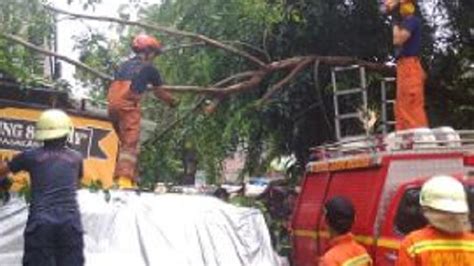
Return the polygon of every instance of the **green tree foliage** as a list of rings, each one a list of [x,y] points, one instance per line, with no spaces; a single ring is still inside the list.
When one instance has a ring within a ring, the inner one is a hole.
[[[437,12],[442,14],[441,18],[443,22],[439,29],[444,33],[438,41],[441,48],[434,52],[431,56],[433,60],[429,66],[429,83],[427,89],[427,94],[432,105],[431,112],[431,116],[432,122],[436,125],[451,125],[456,128],[472,129],[474,126],[474,104],[474,90],[473,86],[474,82],[474,3],[468,0],[452,1],[441,1]]]
[[[161,5],[147,10],[144,20],[166,25],[172,25],[180,29],[195,32],[237,45],[244,41],[243,48],[267,62],[307,54],[356,56],[374,61],[384,61],[390,56],[390,29],[378,11],[378,5],[372,1],[339,2],[317,1],[268,1],[258,0],[236,1],[213,1],[209,0],[191,1],[166,1]],[[270,160],[281,154],[296,153],[302,163],[306,160],[309,147],[330,139],[333,134],[327,113],[330,109],[323,108],[330,98],[330,93],[320,93],[316,90],[312,70],[308,69],[292,82],[267,105],[257,108],[252,104],[265,93],[269,85],[285,73],[278,73],[264,82],[260,88],[228,98],[211,117],[199,115],[192,116],[172,133],[166,135],[158,142],[158,150],[167,150],[162,146],[178,138],[195,143],[198,151],[200,165],[212,176],[218,177],[220,161],[239,148],[243,148],[247,153],[246,173],[253,175],[263,174]],[[244,60],[211,48],[196,47],[191,49],[181,49],[165,55],[158,63],[167,81],[172,84],[210,84],[227,76],[254,68],[251,64]],[[327,72],[322,71],[320,88],[326,88],[328,83],[327,68],[320,67]],[[173,40],[163,36],[165,43],[173,44]],[[194,97],[189,97],[188,102],[196,101]]]
[[[199,168],[206,171],[210,182],[219,181],[222,160],[240,148],[250,153],[253,160],[249,160],[249,169],[255,170],[259,165],[259,159],[264,149],[264,135],[270,136],[270,131],[260,122],[265,119],[251,104],[262,95],[264,88],[233,97],[224,102],[212,116],[202,115],[199,111],[185,119],[180,125],[160,138],[155,148],[161,156],[145,161],[143,168],[158,162],[159,177],[165,179],[177,176],[183,170],[179,168],[169,169],[169,165],[180,166],[185,144],[190,143],[197,153]],[[205,0],[203,1],[166,1],[160,6],[154,6],[146,10],[143,20],[165,25],[172,25],[179,29],[202,34],[242,48],[264,60],[268,60],[264,45],[265,37],[271,30],[272,25],[281,21],[281,5],[268,3],[262,0],[251,0],[213,1]],[[158,64],[167,83],[176,84],[208,85],[231,75],[248,70],[254,66],[240,57],[234,56],[211,47],[196,46],[191,48],[173,49],[168,52],[159,60]],[[185,113],[201,98],[191,95],[183,97],[183,103],[178,115]],[[159,35],[167,47],[171,48],[180,45],[172,38]],[[167,126],[160,123],[160,118],[155,116],[158,121],[157,133]],[[153,157],[144,152],[145,158]]]
[[[35,45],[46,48],[50,48],[51,41],[53,37],[54,29],[53,18],[40,6],[43,1],[37,0],[2,0],[0,3],[0,30],[5,33],[15,34],[22,37]],[[20,81],[24,83],[33,83],[43,80],[44,68],[43,70],[44,57],[32,52],[21,46],[15,45],[3,39],[0,39],[0,71],[7,74],[15,77]]]
[[[248,156],[245,174],[256,175],[264,173],[269,161],[278,155],[294,153],[302,166],[308,156],[308,148],[333,139],[332,116],[333,111],[328,66],[318,65],[318,76],[313,73],[315,67],[308,67],[271,98],[269,102],[259,106],[255,104],[267,91],[270,86],[287,74],[283,71],[268,76],[257,88],[224,98],[213,115],[204,115],[195,105],[203,101],[202,97],[191,94],[182,96],[182,103],[175,112],[148,97],[144,104],[145,117],[156,122],[157,126],[153,133],[156,142],[147,142],[142,148],[141,168],[143,179],[149,183],[173,180],[183,172],[182,161],[188,151],[196,155],[199,169],[205,170],[211,182],[219,181],[222,160],[237,150],[244,150]],[[168,26],[208,36],[244,50],[263,61],[269,62],[301,55],[353,56],[375,62],[393,61],[390,19],[379,12],[378,1],[360,0],[314,1],[294,0],[164,0],[161,4],[148,6],[139,12],[139,21]],[[426,90],[430,120],[433,126],[452,125],[457,128],[472,128],[474,124],[472,103],[474,99],[473,84],[474,53],[473,49],[474,7],[471,0],[441,0],[434,9],[429,0],[419,0],[424,21],[423,59],[429,78]],[[166,83],[208,86],[234,74],[259,68],[255,64],[241,57],[210,46],[158,32],[146,32],[155,35],[163,41],[168,51],[156,61]],[[1,26],[2,31],[18,34],[39,45],[41,40],[53,32],[52,20],[38,5],[39,1],[23,1],[5,0],[0,4]],[[118,26],[119,41],[113,42],[96,33],[78,37],[77,46],[81,53],[80,60],[110,75],[115,66],[130,55],[129,45],[131,37],[144,29]],[[0,39],[0,66],[20,78],[39,71],[31,62],[34,54]],[[76,75],[101,99],[105,96],[99,91],[107,85],[89,75],[80,72]],[[78,0],[88,9],[101,2],[97,0]],[[377,85],[377,75],[370,75],[369,80],[371,86]],[[124,7],[115,17],[129,18]],[[131,0],[130,5],[146,7],[140,0]],[[173,127],[168,126],[176,120],[181,121]]]

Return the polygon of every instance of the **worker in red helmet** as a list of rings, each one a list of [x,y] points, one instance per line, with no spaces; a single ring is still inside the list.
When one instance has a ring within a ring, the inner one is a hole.
[[[365,248],[356,242],[351,232],[351,229],[355,219],[355,211],[352,202],[347,198],[336,196],[325,203],[324,209],[326,225],[328,225],[330,238],[329,249],[320,259],[316,261],[318,266],[342,266],[346,265],[363,266],[368,266],[373,265],[372,259],[368,254]]]
[[[137,177],[137,161],[140,130],[140,122],[141,118],[140,101],[144,92],[151,89],[156,97],[172,107],[176,106],[178,102],[170,93],[162,89],[163,82],[160,74],[158,70],[153,64],[154,59],[162,53],[162,45],[157,39],[149,35],[141,34],[134,38],[131,47],[136,56],[121,64],[115,74],[114,80],[111,84],[108,90],[108,112],[120,141],[120,148],[114,175],[114,179],[120,188],[132,188],[136,187]]]
[[[421,19],[415,15],[415,0],[386,0],[386,7],[388,11],[398,11],[401,17],[401,21],[396,23],[393,28],[393,43],[396,48],[397,70],[397,93],[395,107],[396,130],[402,130],[415,128],[428,127],[428,122],[424,106],[424,86],[426,75],[423,69],[419,58],[421,47],[421,30],[422,28]]]

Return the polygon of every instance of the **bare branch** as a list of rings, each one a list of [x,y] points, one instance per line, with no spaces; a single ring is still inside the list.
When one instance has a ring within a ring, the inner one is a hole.
[[[90,67],[80,62],[63,55],[44,49],[26,41],[21,38],[17,36],[6,33],[0,33],[0,37],[16,43],[28,48],[39,53],[44,54],[49,56],[53,56],[61,60],[69,63],[90,73],[104,80],[110,81],[114,79],[110,76],[97,70]]]
[[[312,59],[308,58],[299,63],[285,78],[284,78],[270,88],[262,98],[261,97],[260,103],[265,103],[274,93],[280,89],[289,82],[305,67],[313,61]]]
[[[270,63],[258,70],[239,73],[229,77],[217,83],[217,86],[213,86],[205,88],[199,86],[165,85],[164,89],[170,91],[179,93],[186,92],[190,93],[207,94],[213,95],[214,97],[218,98],[217,103],[222,100],[225,96],[244,91],[257,87],[265,77],[277,71],[284,69],[293,69],[293,72],[286,78],[272,87],[269,91],[270,94],[279,89],[295,76],[301,66],[301,68],[311,62],[318,61],[323,64],[336,66],[357,64],[371,70],[393,74],[394,72],[394,67],[389,66],[379,63],[370,62],[350,57],[336,56],[323,56],[312,55],[306,56],[294,57]],[[11,41],[24,46],[34,51],[50,56],[54,56],[61,60],[71,64],[92,74],[104,80],[111,81],[112,77],[110,75],[103,73],[69,57],[44,49],[26,41],[17,36],[5,33],[0,33],[0,38],[4,38]],[[229,83],[226,87],[221,87]],[[237,83],[230,83],[237,81]],[[295,67],[297,71],[294,71]]]
[[[148,148],[146,147],[151,147],[155,146],[158,141],[166,134],[177,126],[182,122],[193,114],[196,114],[198,109],[205,103],[206,99],[205,97],[201,97],[194,106],[179,118],[171,123],[163,130],[151,139],[147,140],[142,147]],[[218,82],[213,85],[213,87],[219,87],[235,79],[239,79],[254,74],[250,71],[248,72],[243,72],[229,77]],[[210,105],[214,107],[211,111],[207,106],[204,113],[209,114],[213,112],[217,106],[221,98],[222,97],[218,97]],[[151,143],[153,145],[147,145]]]
[[[163,51],[164,53],[169,52],[176,50],[184,49],[188,48],[192,48],[200,46],[204,46],[207,45],[203,42],[193,42],[195,43],[191,43],[180,45],[169,47],[165,47],[165,49]]]
[[[215,83],[214,87],[220,87],[230,82],[235,80],[239,80],[245,78],[253,76],[255,73],[255,71],[249,71],[245,72],[242,72],[228,77],[216,83]]]
[[[117,23],[124,25],[136,26],[147,29],[162,32],[171,35],[185,37],[193,39],[204,42],[209,45],[225,50],[238,55],[245,58],[261,67],[265,67],[265,63],[259,59],[247,53],[232,46],[226,45],[216,40],[203,35],[179,30],[169,27],[162,26],[153,24],[149,24],[136,21],[130,21],[122,19],[112,17],[102,16],[97,16],[75,13],[63,10],[53,7],[49,5],[44,5],[44,8],[53,12],[75,17],[87,19],[91,20],[104,21],[108,22]]]
[[[284,69],[294,69],[303,63],[303,67],[312,62],[318,61],[322,64],[337,66],[351,65],[356,64],[375,71],[393,74],[394,72],[394,67],[389,66],[382,64],[369,62],[350,57],[334,56],[336,57],[328,56],[319,56],[313,55],[309,56],[295,57],[273,62],[265,66],[266,67],[256,71],[245,72],[241,73],[245,77],[249,77],[248,79],[222,88],[211,87],[205,88],[190,86],[166,86],[163,88],[169,91],[180,93],[184,92],[216,95],[227,95],[244,91],[258,86],[263,79],[268,75],[274,72]]]

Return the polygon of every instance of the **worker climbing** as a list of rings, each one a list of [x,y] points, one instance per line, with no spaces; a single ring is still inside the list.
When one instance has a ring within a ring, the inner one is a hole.
[[[11,172],[16,173],[23,171],[30,173],[31,191],[31,199],[27,223],[24,233],[24,245],[23,266],[47,266],[51,265],[64,266],[84,266],[83,241],[83,232],[78,203],[76,199],[76,192],[83,174],[83,160],[81,154],[67,147],[68,136],[72,133],[73,127],[71,119],[62,111],[52,109],[42,113],[36,125],[35,139],[44,142],[43,147],[22,152],[7,163],[0,161],[0,177],[4,177]]]
[[[415,0],[387,0],[385,3],[387,11],[392,12],[398,11],[401,17],[401,21],[395,21],[393,28],[393,43],[396,48],[395,56],[397,60],[397,90],[395,110],[396,130],[402,130],[415,128],[428,127],[428,122],[424,107],[424,86],[426,75],[421,65],[419,57],[421,46],[421,20],[415,14]]]
[[[430,266],[437,265],[450,266],[473,265],[474,261],[474,234],[470,233],[471,227],[469,219],[469,209],[467,199],[466,191],[462,183],[450,176],[435,176],[424,184],[421,190],[420,197],[420,204],[423,209],[423,213],[429,225],[422,229],[410,233],[402,242],[400,248],[398,261],[396,265],[401,266]]]
[[[118,135],[120,143],[119,152],[116,167],[114,174],[114,179],[120,188],[135,188],[137,181],[137,159],[139,146],[140,124],[141,117],[140,102],[142,95],[147,89],[151,88],[155,96],[163,101],[172,107],[176,106],[178,102],[172,95],[161,88],[163,82],[159,72],[153,65],[154,60],[162,51],[162,44],[155,38],[145,34],[140,34],[134,38],[131,47],[136,56],[123,63],[115,74],[114,80],[111,84],[108,90],[108,108],[109,116]]]

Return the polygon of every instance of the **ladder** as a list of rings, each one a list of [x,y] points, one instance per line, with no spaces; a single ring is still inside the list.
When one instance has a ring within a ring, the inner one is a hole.
[[[389,106],[394,112],[395,108],[395,100],[391,97],[389,97],[389,89],[392,89],[392,91],[396,91],[396,78],[392,77],[386,77],[381,80],[381,120],[382,130],[384,135],[389,134],[387,133],[395,130],[395,124],[393,112],[389,121],[389,116],[388,112]]]
[[[368,105],[367,94],[367,90],[366,73],[365,68],[358,65],[351,65],[353,66],[335,67],[331,69],[331,78],[333,90],[334,117],[335,131],[337,140],[341,140],[342,138],[353,137],[364,135],[364,136],[368,134],[363,127],[361,122],[359,113],[356,107],[352,105],[352,108],[343,108],[341,102],[343,99],[356,101],[358,97],[362,101],[362,105],[357,107],[359,110],[366,113]],[[358,73],[359,79],[359,83],[357,87],[341,88],[343,86],[338,86],[338,76],[344,74],[346,75],[350,73],[354,74],[354,72]],[[343,124],[349,126],[358,133],[355,134],[346,133],[343,129]],[[353,109],[348,111],[347,109]]]

